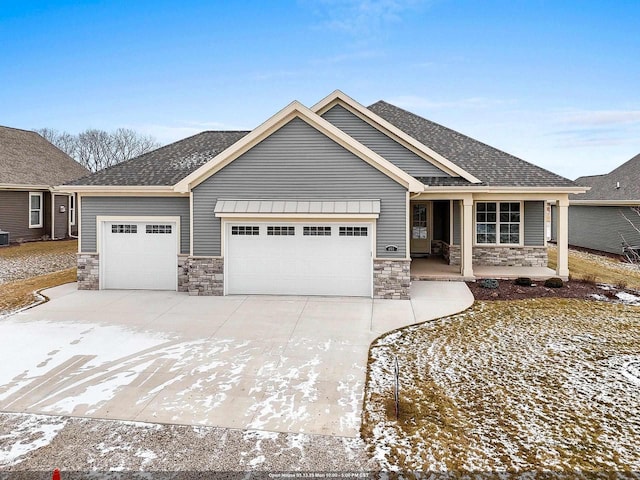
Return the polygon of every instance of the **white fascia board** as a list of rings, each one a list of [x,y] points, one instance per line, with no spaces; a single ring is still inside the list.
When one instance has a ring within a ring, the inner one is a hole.
[[[512,187],[506,186],[502,187],[498,186],[476,187],[461,187],[439,186],[425,186],[424,193],[437,192],[450,192],[455,193],[459,192],[480,193],[538,193],[542,194],[546,193],[555,194],[577,194],[584,193],[591,187]]]
[[[400,143],[439,168],[452,175],[464,178],[470,182],[476,184],[481,182],[480,180],[454,163],[404,132],[397,127],[382,118],[339,90],[338,89],[312,107],[312,110],[320,116],[336,104],[340,103],[353,113],[360,117],[365,117],[371,125]]]
[[[50,191],[51,187],[47,185],[42,185],[20,184],[0,184],[0,190],[32,190],[30,191],[38,190],[43,190]]]
[[[571,205],[582,205],[589,206],[587,205],[596,206],[619,206],[640,207],[640,198],[635,200],[570,200],[569,203]]]
[[[419,181],[357,141],[297,101],[294,101],[234,144],[229,147],[176,184],[173,188],[175,192],[186,193],[203,181],[220,170],[294,118],[299,118],[330,138],[343,147],[405,187],[412,192],[424,191],[424,185]]]
[[[112,195],[115,194],[129,195],[136,194],[144,194],[148,195],[153,194],[176,194],[172,186],[133,186],[89,185],[61,185],[53,188],[53,191],[60,193],[84,193],[89,194],[93,193],[108,194]]]

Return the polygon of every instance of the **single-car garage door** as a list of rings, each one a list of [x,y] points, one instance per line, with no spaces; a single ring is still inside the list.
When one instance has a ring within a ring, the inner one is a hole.
[[[130,289],[177,290],[177,264],[178,238],[176,222],[143,222],[111,221],[102,223],[102,242],[100,255],[101,271],[101,289]]]
[[[277,223],[227,223],[225,229],[225,273],[227,294],[333,295],[346,296],[372,296],[372,243],[373,225],[369,223]]]

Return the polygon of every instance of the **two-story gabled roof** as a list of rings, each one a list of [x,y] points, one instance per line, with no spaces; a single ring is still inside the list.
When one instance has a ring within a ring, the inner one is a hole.
[[[0,187],[9,187],[32,186],[47,187],[62,184],[86,176],[91,172],[87,169],[49,142],[36,132],[0,126]]]

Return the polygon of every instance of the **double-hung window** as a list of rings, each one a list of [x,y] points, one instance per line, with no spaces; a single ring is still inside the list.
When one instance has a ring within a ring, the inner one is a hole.
[[[476,202],[476,244],[511,245],[516,245],[521,243],[520,238],[522,230],[521,225],[521,202]]]
[[[29,228],[43,228],[43,192],[29,192]]]

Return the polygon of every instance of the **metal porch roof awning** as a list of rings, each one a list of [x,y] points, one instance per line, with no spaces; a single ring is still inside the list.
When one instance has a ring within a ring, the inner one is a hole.
[[[361,215],[380,216],[380,200],[332,200],[328,201],[322,200],[263,200],[221,199],[216,202],[214,213],[218,216],[241,214],[253,214],[258,216],[275,215],[305,215],[340,215],[344,216]]]

